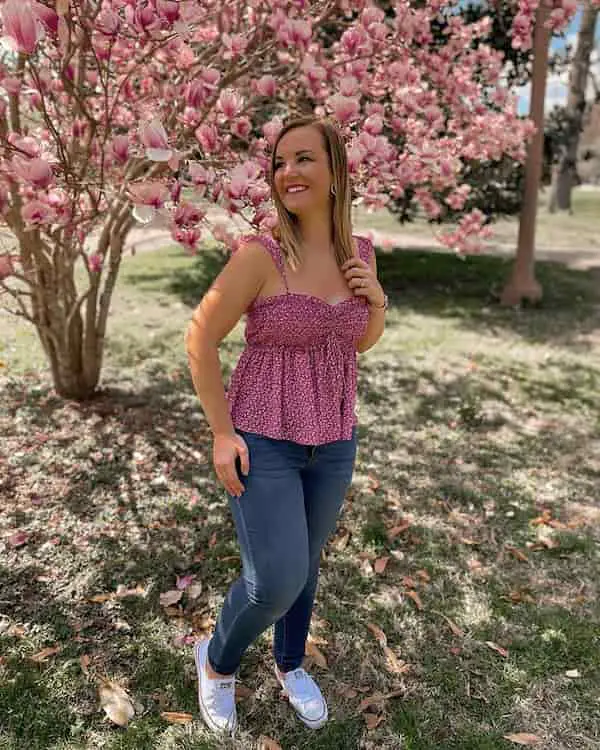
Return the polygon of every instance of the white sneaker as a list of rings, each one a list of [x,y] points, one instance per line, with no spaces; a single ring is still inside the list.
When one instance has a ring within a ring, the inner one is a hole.
[[[211,730],[217,733],[234,733],[237,727],[237,716],[235,702],[235,677],[209,679],[206,672],[207,663],[208,639],[204,639],[194,643],[194,651],[196,667],[198,678],[198,698],[200,711],[204,720]]]
[[[290,703],[302,721],[310,728],[317,729],[324,725],[328,719],[328,711],[326,703],[317,684],[302,667],[286,673],[281,673],[276,665],[275,670],[276,676],[283,690],[284,696],[288,697]]]

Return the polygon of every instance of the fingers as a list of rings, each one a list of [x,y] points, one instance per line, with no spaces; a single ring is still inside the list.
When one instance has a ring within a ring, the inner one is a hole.
[[[366,262],[361,259],[357,257],[353,257],[342,264],[341,269],[343,272],[349,268],[354,267],[359,267],[367,269],[371,268]]]
[[[246,444],[241,437],[239,441],[238,453],[240,458],[241,468],[242,473],[247,476],[250,469],[249,452]]]
[[[245,489],[237,474],[235,463],[228,464],[217,467],[217,476],[229,494],[239,498],[243,493]]]

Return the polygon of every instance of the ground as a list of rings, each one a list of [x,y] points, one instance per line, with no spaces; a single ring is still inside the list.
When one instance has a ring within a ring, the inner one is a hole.
[[[600,504],[600,437],[599,263],[582,270],[544,261],[537,268],[546,293],[541,307],[505,311],[495,301],[510,266],[503,257],[458,258],[415,249],[378,252],[379,273],[392,301],[385,333],[378,345],[360,358],[359,403],[360,445],[354,481],[337,531],[324,554],[309,664],[330,702],[331,723],[315,734],[305,728],[280,699],[271,664],[268,632],[248,653],[241,668],[240,735],[233,741],[214,740],[199,721],[191,641],[210,629],[228,584],[239,572],[238,552],[225,499],[211,469],[209,433],[192,390],[182,346],[189,314],[223,260],[214,250],[191,259],[176,248],[141,253],[125,261],[112,310],[102,388],[88,405],[62,401],[52,393],[33,334],[2,319],[3,362],[0,413],[0,750],[250,750],[264,735],[290,750],[502,750],[529,733],[543,750],[598,750],[600,718]],[[124,687],[137,710],[127,729],[109,723],[100,707],[97,687],[101,676]],[[242,348],[241,324],[224,344],[222,358],[226,376]],[[178,589],[186,590],[175,604],[160,594]],[[166,711],[183,713],[181,725]],[[573,242],[583,253],[592,245]]]

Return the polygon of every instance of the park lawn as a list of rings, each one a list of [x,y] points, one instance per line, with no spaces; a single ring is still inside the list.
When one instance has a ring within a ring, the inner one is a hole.
[[[235,741],[212,739],[198,718],[192,650],[180,638],[209,631],[228,583],[239,572],[239,557],[225,500],[211,470],[209,433],[190,386],[182,339],[191,310],[223,261],[212,251],[193,259],[171,247],[125,260],[111,316],[103,383],[97,399],[87,404],[67,403],[52,395],[34,339],[22,328],[5,329],[0,409],[2,510],[0,528],[0,750],[250,750],[264,734],[286,750],[499,750],[518,746],[503,737],[521,732],[536,735],[543,750],[597,750],[600,721],[600,507],[598,501],[600,466],[599,276],[545,263],[538,267],[547,294],[541,307],[519,310],[499,309],[495,298],[509,267],[504,260],[486,257],[465,259],[427,252],[381,253],[377,261],[392,302],[385,337],[361,359],[359,390],[360,447],[354,480],[338,531],[325,552],[313,633],[319,650],[310,660],[330,703],[331,722],[316,734],[305,729],[278,695],[266,635],[249,651],[241,668],[240,731]],[[131,695],[137,711],[127,730],[108,723],[99,707],[97,685],[99,675],[120,683]],[[166,609],[159,598],[187,573],[203,586],[200,596]],[[243,346],[240,324],[224,344],[222,360],[228,374]],[[169,723],[161,712],[191,713],[192,723]],[[361,701],[377,693],[389,697],[361,712]]]
[[[539,192],[538,209],[536,220],[536,245],[538,252],[587,251],[600,251],[600,188],[579,188],[574,190],[572,196],[573,210],[571,214],[563,212],[550,214],[547,209],[549,191],[547,188]],[[370,213],[363,208],[357,208],[354,213],[355,221],[360,226],[367,226],[390,237],[400,232],[403,236],[402,245],[410,245],[410,240],[435,242],[435,234],[449,230],[451,225],[430,224],[420,218],[412,222],[400,225],[394,216],[385,210]],[[512,253],[517,244],[518,228],[517,216],[497,219],[491,226],[493,233],[491,237],[483,243],[483,248],[494,252],[507,247]]]

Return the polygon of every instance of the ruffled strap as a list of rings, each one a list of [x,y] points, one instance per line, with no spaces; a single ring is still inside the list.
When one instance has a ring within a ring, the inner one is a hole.
[[[374,252],[374,246],[372,242],[369,238],[361,236],[356,236],[358,246],[359,256],[362,260],[368,263],[371,257]]]
[[[259,244],[268,252],[279,271],[283,279],[285,285],[286,291],[289,291],[288,286],[283,257],[279,243],[270,235],[266,234],[255,234],[253,235],[246,235],[241,238],[240,244],[246,244],[250,242],[255,242]]]

